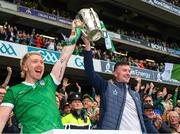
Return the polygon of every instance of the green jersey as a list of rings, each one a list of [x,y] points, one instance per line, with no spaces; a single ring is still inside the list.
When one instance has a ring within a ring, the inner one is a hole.
[[[53,129],[61,129],[64,127],[63,126],[60,119],[60,114],[56,104],[56,99],[55,94],[57,86],[55,83],[53,75],[47,75],[45,78],[39,81],[34,84],[30,84],[25,82],[23,82],[8,89],[3,101],[2,105],[5,106],[9,106],[14,107],[14,112],[18,121],[18,122],[21,126],[22,132],[25,133],[40,133]]]

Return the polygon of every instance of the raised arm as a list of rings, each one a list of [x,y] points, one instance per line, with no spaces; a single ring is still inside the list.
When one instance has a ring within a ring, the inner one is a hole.
[[[175,90],[175,92],[173,96],[173,107],[176,107],[177,103],[178,91],[179,87],[177,86]]]
[[[91,83],[93,87],[94,87],[98,94],[102,92],[104,91],[102,90],[105,90],[108,84],[108,82],[101,77],[95,72],[93,64],[93,59],[91,58],[93,58],[91,49],[90,42],[88,38],[84,36],[82,36],[82,40],[83,40],[85,45],[84,56],[84,64],[85,72]]]
[[[136,92],[139,92],[141,87],[141,83],[142,79],[141,76],[137,76],[135,79],[137,83],[137,85],[135,87]]]
[[[74,20],[72,23],[72,29],[71,34],[69,38],[70,41],[72,41],[72,44],[70,45],[64,46],[63,48],[59,59],[54,66],[51,72],[52,74],[55,78],[59,84],[60,84],[64,74],[66,66],[73,51],[75,47],[76,42],[80,36],[81,30],[80,32],[80,27],[82,27],[83,23],[79,20]]]
[[[1,86],[4,88],[6,88],[10,80],[12,74],[12,70],[11,67],[7,67],[7,69],[8,73],[4,82]]]

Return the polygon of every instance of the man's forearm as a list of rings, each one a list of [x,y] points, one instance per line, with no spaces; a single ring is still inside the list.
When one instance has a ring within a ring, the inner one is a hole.
[[[52,72],[51,72],[58,82],[61,83],[65,70],[67,64],[74,50],[75,46],[75,45],[81,34],[81,22],[77,21],[79,20],[74,20],[72,23],[72,29],[70,37],[66,41],[62,42],[64,43],[64,46],[61,53],[60,59],[57,61],[52,70]]]
[[[11,108],[6,107],[2,106],[0,106],[0,132],[1,134],[7,121],[11,112]]]
[[[70,46],[64,46],[64,48],[62,50],[61,55],[59,61],[63,63],[64,61],[67,65],[67,63],[69,60],[69,59],[71,56],[74,50],[75,46],[75,44],[74,44]]]
[[[65,69],[70,58],[75,47],[75,43],[74,45],[68,46],[66,46],[63,48],[61,56],[58,62],[61,62],[58,64],[62,64],[58,67],[62,67],[60,69],[59,81],[61,82],[64,75]]]

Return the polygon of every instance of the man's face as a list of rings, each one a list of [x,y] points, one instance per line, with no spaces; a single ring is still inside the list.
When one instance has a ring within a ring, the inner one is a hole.
[[[177,124],[179,122],[179,118],[177,114],[173,113],[171,113],[169,117],[170,123],[173,125]]]
[[[146,97],[144,100],[144,104],[149,104],[153,105],[153,101],[152,101],[151,97]]]
[[[151,119],[153,119],[155,115],[153,109],[151,108],[147,109],[145,109],[144,112],[147,117]]]
[[[71,109],[69,105],[65,106],[63,109],[64,113],[66,113],[66,114],[71,112]]]
[[[130,79],[130,66],[128,65],[121,65],[123,66],[118,66],[114,72],[114,75],[117,81],[125,83],[128,83]]]
[[[157,94],[157,98],[162,97],[163,97],[163,92],[159,91]]]
[[[0,103],[1,103],[6,92],[7,91],[3,88],[0,88]]]
[[[82,102],[79,100],[73,100],[70,105],[71,109],[74,110],[81,110],[83,107]]]
[[[31,55],[27,60],[24,66],[24,70],[26,71],[26,79],[31,80],[34,82],[35,82],[41,79],[44,72],[44,63],[42,57],[38,55]]]
[[[83,101],[83,105],[85,109],[92,106],[92,102],[89,98],[85,98]]]

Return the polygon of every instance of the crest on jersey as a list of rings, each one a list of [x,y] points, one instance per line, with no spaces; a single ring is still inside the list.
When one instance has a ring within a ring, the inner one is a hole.
[[[40,80],[40,82],[39,82],[41,86],[45,86],[45,81],[44,80]]]

